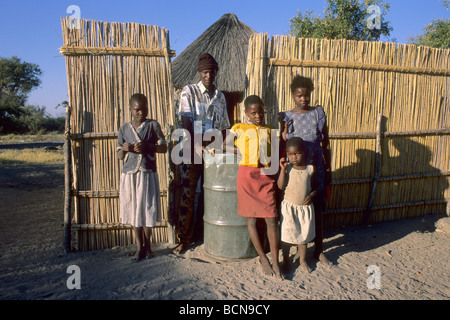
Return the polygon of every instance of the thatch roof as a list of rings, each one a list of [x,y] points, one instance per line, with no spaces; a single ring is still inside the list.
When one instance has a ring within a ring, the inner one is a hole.
[[[231,92],[243,92],[245,88],[245,78],[248,43],[250,36],[256,32],[237,18],[235,14],[229,13],[224,15],[215,23],[211,26],[199,37],[180,54],[176,57],[172,63],[172,73],[174,86],[180,88],[192,83],[197,83],[200,79],[197,73],[196,69],[198,57],[201,53],[208,52],[215,58],[219,65],[219,71],[215,83],[217,88],[222,91]]]

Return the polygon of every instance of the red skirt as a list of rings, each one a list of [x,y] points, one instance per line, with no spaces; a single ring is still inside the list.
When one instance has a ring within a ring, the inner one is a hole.
[[[275,184],[276,182],[274,176],[265,175],[261,174],[261,168],[257,168],[242,166],[240,166],[238,170],[237,185],[237,192],[238,212],[239,216],[257,218],[274,218],[278,216],[276,201],[276,191]]]

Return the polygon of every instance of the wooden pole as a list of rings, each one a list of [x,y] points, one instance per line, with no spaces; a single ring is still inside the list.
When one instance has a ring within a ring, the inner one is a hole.
[[[71,180],[71,154],[70,131],[70,116],[71,112],[69,106],[66,107],[65,132],[64,154],[65,160],[65,190],[64,213],[64,246],[66,253],[71,251],[71,201],[71,186],[70,188]]]
[[[372,189],[371,192],[368,205],[364,214],[363,225],[367,225],[369,216],[372,209],[376,191],[377,183],[380,175],[381,161],[381,139],[382,135],[381,130],[382,114],[380,113],[377,118],[376,137],[376,141],[375,170]]]
[[[266,61],[268,65],[291,67],[305,67],[328,68],[337,68],[357,70],[366,70],[379,71],[403,73],[414,74],[420,74],[442,76],[450,76],[450,70],[446,69],[422,68],[409,66],[411,67],[368,63],[367,64],[348,61],[326,61],[295,59],[289,59],[271,58]]]
[[[175,184],[174,177],[175,174],[172,170],[173,166],[171,166],[171,154],[172,148],[171,137],[173,130],[173,126],[167,123],[165,129],[166,137],[166,141],[168,146],[167,161],[167,214],[168,243],[172,245],[177,244],[177,240],[176,225],[172,219],[172,211],[174,207],[171,201],[175,201],[176,194],[173,193],[180,191],[173,185]]]

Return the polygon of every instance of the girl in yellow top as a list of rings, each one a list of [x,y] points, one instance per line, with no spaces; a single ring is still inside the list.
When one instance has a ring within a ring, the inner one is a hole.
[[[228,151],[238,153],[239,165],[237,183],[238,214],[247,218],[247,226],[251,240],[259,256],[263,270],[266,275],[274,275],[278,278],[282,279],[279,263],[278,253],[279,249],[279,240],[277,220],[278,214],[276,200],[276,181],[274,176],[264,174],[263,168],[269,166],[271,127],[264,125],[264,104],[258,96],[253,95],[246,98],[244,102],[246,115],[249,120],[245,123],[234,124],[224,143]],[[265,219],[267,227],[267,233],[273,262],[271,266],[263,248],[256,225],[257,219]],[[234,147],[234,139],[236,139],[236,147]]]

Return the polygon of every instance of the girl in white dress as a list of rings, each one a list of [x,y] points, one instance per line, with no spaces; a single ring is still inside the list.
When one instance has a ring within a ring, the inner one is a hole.
[[[167,147],[164,135],[158,122],[154,120],[147,119],[148,111],[148,100],[144,94],[134,94],[130,99],[130,111],[132,115],[132,121],[124,124],[120,128],[118,138],[118,158],[124,161],[120,183],[120,192],[119,196],[120,208],[120,220],[122,224],[133,226],[137,249],[134,261],[139,261],[145,258],[150,258],[154,255],[151,248],[151,228],[161,221],[160,193],[159,180],[156,168],[155,153],[167,153]]]
[[[314,170],[314,166],[307,164],[307,150],[302,139],[297,136],[288,140],[286,144],[287,155],[289,164],[284,157],[280,159],[280,171],[277,183],[280,190],[284,191],[281,206],[281,241],[286,244],[291,244],[298,245],[298,252],[300,267],[307,272],[312,272],[306,261],[306,256],[307,244],[313,240],[315,236],[315,218],[313,200],[319,192],[313,188],[315,184]],[[285,269],[289,268],[289,246],[284,245],[283,252],[283,262]]]

